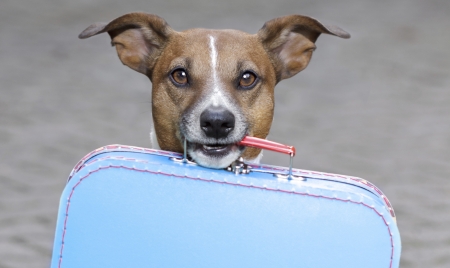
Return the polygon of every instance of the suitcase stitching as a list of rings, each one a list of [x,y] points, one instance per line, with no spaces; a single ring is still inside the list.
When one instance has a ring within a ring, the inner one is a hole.
[[[389,268],[393,267],[392,266],[394,255],[394,245],[393,238],[389,224],[386,220],[383,214],[373,207],[369,205],[362,202],[357,202],[352,200],[348,200],[335,197],[330,197],[318,195],[307,193],[303,193],[271,188],[259,186],[242,184],[240,183],[235,183],[224,181],[220,181],[212,179],[208,180],[203,178],[186,176],[187,175],[179,175],[163,172],[146,169],[140,169],[133,167],[127,167],[119,165],[111,165],[104,167],[99,167],[96,169],[88,172],[85,176],[81,177],[79,181],[73,186],[68,198],[67,201],[65,217],[61,241],[60,254],[58,268],[61,268],[64,246],[64,242],[65,236],[67,229],[67,223],[69,214],[70,202],[76,188],[80,185],[82,181],[86,179],[91,175],[101,170],[113,168],[130,170],[140,172],[149,173],[158,175],[171,176],[178,178],[182,178],[207,182],[211,182],[230,185],[251,188],[276,192],[280,192],[300,195],[304,196],[308,196],[318,198],[323,198],[327,199],[353,203],[354,204],[360,204],[374,211],[382,218],[384,223],[387,227],[390,238],[391,246],[391,252],[390,263]],[[125,159],[137,162],[136,159],[127,158]],[[138,161],[141,162],[148,162],[146,161]]]

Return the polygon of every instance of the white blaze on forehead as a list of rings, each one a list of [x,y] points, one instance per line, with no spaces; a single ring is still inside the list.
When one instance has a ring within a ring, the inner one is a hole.
[[[210,38],[210,52],[211,66],[213,74],[213,92],[211,96],[212,105],[215,106],[219,106],[219,105],[223,100],[223,94],[220,89],[220,83],[218,75],[218,72],[217,67],[218,69],[217,62],[218,54],[215,43],[215,40],[213,36],[209,36]]]
[[[213,36],[208,36],[210,37],[210,41],[211,57],[211,61],[212,67],[214,71],[214,76],[216,76],[217,72],[216,73],[217,61],[217,55],[218,57],[217,51],[215,45],[215,40]]]

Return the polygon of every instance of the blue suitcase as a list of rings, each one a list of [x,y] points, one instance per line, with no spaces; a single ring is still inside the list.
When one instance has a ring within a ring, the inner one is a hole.
[[[172,160],[182,157],[178,153],[120,145],[111,145],[97,149],[82,159],[73,170],[61,198],[58,216],[51,267],[234,267],[365,267],[398,267],[401,249],[400,237],[392,207],[388,200],[378,188],[366,180],[354,177],[293,169],[293,174],[300,177],[288,180],[273,175],[287,173],[287,169],[268,165],[253,165],[250,174],[238,174],[224,170],[208,169],[192,164]]]

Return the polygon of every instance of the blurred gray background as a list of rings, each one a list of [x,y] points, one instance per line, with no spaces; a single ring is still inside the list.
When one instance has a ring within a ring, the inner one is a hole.
[[[304,14],[341,27],[353,35],[348,41],[323,34],[316,43],[318,47],[308,68],[298,75],[279,84],[276,91],[276,113],[269,139],[296,146],[298,154],[295,160],[295,167],[363,177],[379,186],[390,199],[396,211],[403,244],[401,267],[450,267],[450,90],[450,0],[401,0],[395,1],[345,0],[341,1],[301,0],[156,1],[130,0],[48,0],[32,1],[0,0],[0,268],[23,267],[49,267],[58,203],[69,172],[81,157],[100,146],[116,143],[148,147],[151,121],[151,85],[147,78],[121,64],[106,34],[80,41],[76,36],[90,24],[99,21],[108,21],[130,11],[144,11],[160,15],[177,31],[194,27],[238,29],[254,33],[269,19],[288,14]],[[287,166],[287,159],[267,152],[262,162]]]

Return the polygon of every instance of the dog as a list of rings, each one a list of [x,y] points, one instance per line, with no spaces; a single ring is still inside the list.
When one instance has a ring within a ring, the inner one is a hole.
[[[328,26],[311,17],[299,15],[289,15],[268,21],[255,35],[236,30],[191,29],[181,32],[174,31],[163,18],[150,14],[137,12],[127,14],[117,18],[108,23],[95,23],[84,30],[78,37],[83,39],[106,32],[110,35],[112,45],[116,47],[118,56],[123,64],[149,77],[152,84],[152,110],[155,133],[160,149],[183,153],[183,144],[186,139],[188,155],[200,165],[212,168],[225,168],[240,157],[250,161],[259,159],[262,150],[236,145],[247,135],[265,139],[272,124],[274,108],[274,88],[279,81],[289,78],[306,68],[316,47],[315,43],[320,34],[324,33],[344,38],[351,37],[347,32],[336,26]]]

